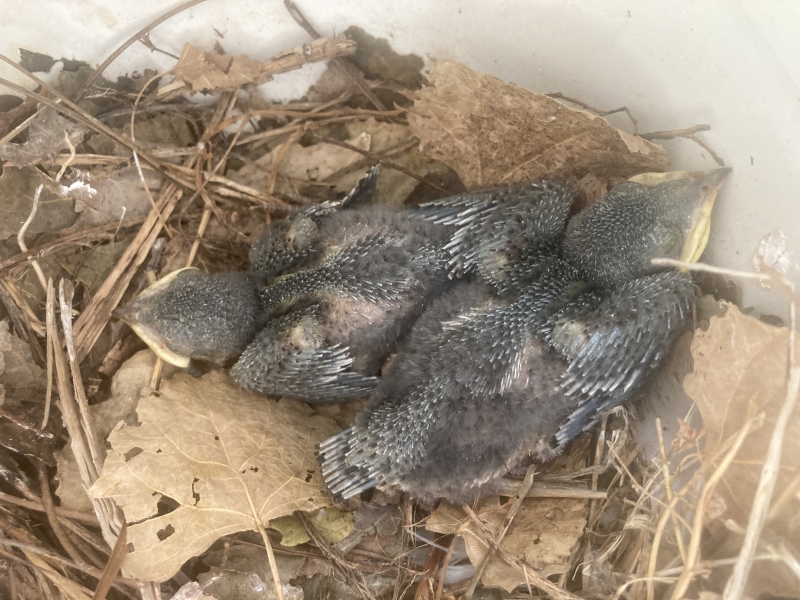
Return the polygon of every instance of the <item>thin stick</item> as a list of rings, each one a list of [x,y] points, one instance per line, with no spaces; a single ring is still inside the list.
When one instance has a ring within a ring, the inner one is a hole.
[[[494,541],[493,533],[489,529],[480,519],[474,511],[468,505],[462,505],[462,508],[466,511],[469,518],[481,531],[483,535],[479,535],[470,529],[465,529],[464,532],[473,535],[483,543],[495,548],[495,551],[507,562],[518,569],[523,572],[526,567],[530,569],[529,575],[531,580],[531,584],[540,589],[548,593],[557,600],[579,600],[579,597],[564,589],[539,574],[537,570],[525,560],[517,557],[513,555],[501,546],[498,546]]]
[[[535,465],[530,465],[527,470],[525,477],[517,495],[514,500],[505,518],[503,528],[500,532],[493,540],[498,548],[508,531],[521,505],[533,483],[535,471]],[[471,599],[478,584],[489,561],[494,553],[494,547],[489,547],[480,562],[473,577],[469,587],[464,596],[467,600]]]
[[[140,38],[168,19],[193,6],[201,3],[206,0],[189,0],[166,13],[150,23],[134,34],[107,58],[95,71],[89,78],[84,85],[83,89],[77,97],[76,102],[81,99],[89,88],[100,76],[113,61]]]
[[[363,74],[355,67],[341,58],[334,58],[329,62],[350,80],[369,101],[379,110],[385,111],[386,107],[375,95],[371,90],[365,80]],[[312,39],[318,39],[322,37],[319,34],[305,17],[292,0],[284,0],[284,4],[287,10],[295,21],[305,30]]]
[[[81,564],[85,562],[80,554],[61,526],[55,511],[50,488],[48,475],[46,466],[40,462],[38,468],[38,475],[40,487],[43,508],[54,534],[63,548],[67,553],[76,563]]]
[[[772,434],[749,516],[747,528],[740,553],[726,586],[724,594],[724,600],[740,600],[743,596],[762,530],[768,517],[770,504],[779,473],[785,433],[800,395],[800,364],[796,359],[796,302],[790,301],[790,320],[787,359],[788,380],[785,400],[778,414]],[[788,282],[793,292],[795,286]]]
[[[608,413],[603,415],[597,441],[595,448],[595,452],[593,460],[593,466],[598,466],[602,458],[605,445],[605,441],[608,419]],[[588,526],[592,528],[599,513],[599,502],[591,499],[589,507],[589,517],[587,521]],[[591,476],[591,490],[596,492],[598,487],[599,477],[599,472],[593,472]]]
[[[107,136],[116,142],[132,151],[136,150],[143,159],[160,172],[164,172],[161,163],[154,157],[144,152],[127,137],[120,134],[96,119],[39,79],[0,53],[0,60],[11,65],[33,79],[49,92],[60,97],[58,102],[43,95],[31,91],[4,78],[0,78],[0,84],[13,90],[34,98],[43,103],[48,105],[68,117],[80,122],[94,130]]]
[[[32,202],[32,207],[28,217],[19,230],[17,234],[17,241],[18,245],[23,252],[27,252],[28,249],[24,241],[24,235],[34,218],[38,209],[39,200],[44,184],[40,184],[35,191]],[[45,291],[47,287],[47,280],[44,275],[42,268],[36,260],[32,260],[32,265],[43,288]]]
[[[137,151],[133,149],[133,157],[139,178],[148,199],[154,212],[161,221],[161,225],[167,235],[172,237],[165,219],[157,208],[153,197],[142,170]],[[135,143],[135,119],[138,105],[144,91],[149,85],[153,81],[160,76],[156,75],[149,80],[143,87],[141,91],[137,94],[131,114],[130,119],[130,133],[131,141]]]
[[[639,136],[638,127],[638,121],[626,105],[612,110],[603,110],[597,109],[579,100],[566,96],[559,92],[554,93],[546,94],[550,98],[562,100],[581,107],[582,108],[599,116],[603,117],[621,112],[625,112],[632,123],[634,128],[634,135]]]
[[[782,289],[783,293],[789,298],[790,302],[800,303],[800,296],[797,295],[795,288],[785,276],[774,271],[770,273],[760,273],[741,271],[723,268],[701,263],[694,263],[671,259],[663,258],[651,259],[651,263],[655,266],[667,266],[686,270],[707,272],[756,281],[763,283],[770,283],[779,285]]]
[[[3,545],[22,549],[26,552],[30,552],[37,555],[40,555],[61,563],[65,566],[81,571],[93,577],[99,578],[102,572],[98,569],[85,564],[79,564],[63,557],[56,553],[25,542],[7,539],[3,539]],[[138,587],[142,582],[139,580],[123,577],[118,577],[117,582],[133,587]],[[15,555],[6,554],[7,558]]]
[[[344,558],[339,551],[328,542],[320,533],[314,525],[302,511],[298,511],[293,514],[301,523],[307,534],[316,545],[322,554],[331,561],[334,569],[346,582],[354,591],[359,593],[366,600],[372,597],[363,575],[355,569],[353,565]]]
[[[458,541],[461,537],[458,531],[454,536],[449,547],[441,568],[437,588],[435,593],[434,600],[440,600],[443,590],[447,571],[454,551]]]
[[[305,129],[301,128],[290,135],[282,145],[278,149],[275,153],[267,189],[270,196],[273,195],[279,172],[284,159],[289,150],[305,133]]]
[[[107,594],[116,579],[127,552],[127,526],[124,522],[111,554],[95,589],[93,600],[105,600]]]
[[[95,430],[94,422],[89,411],[89,405],[82,379],[79,363],[75,349],[73,334],[72,311],[72,302],[74,294],[74,289],[71,280],[61,279],[59,283],[59,299],[62,328],[69,361],[74,392],[74,397],[79,411],[82,430],[98,476],[102,471],[105,455],[104,449],[101,450],[101,443]],[[85,482],[89,487],[94,481]]]
[[[656,417],[656,430],[659,446],[659,450],[662,463],[661,469],[664,480],[664,486],[670,506],[675,495],[672,485],[671,476],[669,470],[669,460],[666,453],[662,430],[660,417]],[[677,520],[672,519],[675,537],[681,558],[685,562],[686,560],[686,553],[680,528]]]
[[[396,163],[386,160],[375,154],[358,148],[350,144],[333,139],[325,136],[314,134],[320,141],[347,149],[360,154],[388,168],[399,171],[412,178],[448,196],[449,192],[440,186],[427,180]]]
[[[682,572],[673,590],[671,600],[681,600],[685,597],[688,587],[696,573],[696,569],[700,554],[700,545],[705,517],[705,509],[717,483],[721,480],[725,472],[738,452],[745,439],[755,424],[756,418],[749,414],[747,420],[737,434],[731,447],[718,467],[705,484],[695,508],[690,540],[687,552],[687,558]]]
[[[710,147],[694,134],[703,131],[709,131],[711,127],[705,124],[700,124],[689,128],[678,130],[653,132],[639,135],[642,139],[650,141],[659,139],[664,140],[683,138],[691,140],[707,151],[719,166],[724,167],[725,163]]]
[[[52,340],[47,336],[45,340],[46,348],[46,373],[47,377],[45,403],[43,418],[41,427],[42,431],[46,429],[51,410],[53,385],[53,371],[54,367],[53,360],[53,353]]]

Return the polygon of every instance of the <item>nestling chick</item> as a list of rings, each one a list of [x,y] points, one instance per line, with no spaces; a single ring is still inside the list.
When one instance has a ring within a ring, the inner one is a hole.
[[[206,275],[194,270],[171,275],[144,292],[130,307],[119,313],[166,362],[185,366],[191,357],[221,363],[240,356],[230,373],[243,388],[315,402],[338,401],[368,396],[382,364],[430,298],[446,281],[444,246],[448,238],[449,228],[428,222],[409,213],[380,207],[358,207],[364,197],[374,190],[378,167],[372,169],[343,201],[315,206],[270,228],[253,245],[250,253],[251,267],[249,273]]]
[[[562,251],[536,261],[539,277],[522,288],[496,296],[482,283],[465,283],[439,298],[419,319],[366,407],[351,428],[319,445],[318,453],[326,483],[337,499],[348,498],[378,484],[393,484],[423,500],[469,501],[488,488],[529,453],[543,460],[561,451],[569,440],[595,423],[604,412],[626,401],[655,367],[688,322],[694,287],[688,274],[651,267],[650,258],[667,257],[696,260],[705,246],[712,203],[729,169],[703,173],[651,174],[635,178],[614,188],[605,198],[572,219],[565,234]],[[455,255],[468,262],[470,247]]]
[[[335,401],[364,397],[376,383],[375,377],[398,340],[408,329],[427,303],[447,281],[443,248],[448,238],[447,229],[401,212],[375,207],[331,212],[315,222],[312,245],[326,249],[301,269],[279,277],[259,291],[260,306],[272,319],[247,348],[230,372],[242,387],[279,395],[287,395],[311,402]]]

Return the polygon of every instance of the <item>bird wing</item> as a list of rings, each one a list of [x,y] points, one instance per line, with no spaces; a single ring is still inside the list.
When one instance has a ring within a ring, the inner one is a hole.
[[[368,204],[372,193],[375,191],[378,177],[380,173],[380,162],[369,169],[365,174],[348,193],[345,197],[340,200],[325,201],[317,205],[312,206],[302,211],[301,215],[310,217],[315,219],[339,210],[357,208]]]
[[[549,319],[547,336],[551,345],[570,362],[561,384],[566,395],[580,399],[580,403],[556,433],[555,444],[560,445],[591,426],[607,411],[623,403],[641,384],[646,376],[661,360],[690,317],[693,298],[693,283],[687,275],[677,272],[667,272],[637,278],[606,294],[590,292],[569,303]]]
[[[366,397],[377,383],[377,378],[365,376],[351,370],[353,359],[347,346],[339,345],[325,346],[315,345],[314,340],[319,338],[316,334],[320,326],[317,317],[318,307],[312,306],[270,321],[245,350],[231,370],[231,374],[240,386],[278,396],[288,396],[314,403],[335,402]]]
[[[534,257],[525,255],[525,249],[551,240],[562,235],[575,194],[572,187],[557,182],[545,181],[513,186],[501,189],[467,193],[422,204],[416,212],[420,216],[435,223],[458,227],[445,249],[451,255],[448,264],[452,276],[459,277],[484,263],[482,273],[491,281],[496,275],[502,281],[504,272],[523,262],[528,263]]]
[[[378,261],[381,251],[392,245],[399,245],[400,241],[382,233],[376,233],[336,250],[317,267],[301,270],[281,277],[272,284],[265,287],[259,292],[259,299],[263,310],[270,313],[287,306],[298,299],[323,290],[335,293],[352,294],[374,303],[388,303],[400,301],[411,284],[413,277],[410,269],[389,261]],[[433,263],[438,259],[432,246],[416,248],[410,259],[417,262],[426,261]]]
[[[344,209],[354,208],[367,203],[369,195],[375,191],[378,177],[380,173],[380,163],[378,163],[370,168],[366,173],[357,183],[347,195],[341,200],[341,207]]]

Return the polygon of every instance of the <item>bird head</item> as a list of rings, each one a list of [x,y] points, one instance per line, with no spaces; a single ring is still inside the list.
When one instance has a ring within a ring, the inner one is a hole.
[[[255,284],[251,276],[245,273],[204,274],[193,267],[172,272],[143,291],[131,305],[114,310],[114,315],[127,323],[142,340],[165,362],[180,367],[187,367],[192,358],[223,364],[241,353],[257,331],[259,309],[255,293]]]
[[[659,269],[650,264],[653,258],[669,258],[692,262],[699,260],[709,237],[711,212],[718,192],[731,170],[725,168],[701,172],[645,173],[634,177],[616,186],[604,197],[575,216],[569,223],[564,244],[565,257],[575,266],[581,270],[590,282],[605,286],[613,286]]]

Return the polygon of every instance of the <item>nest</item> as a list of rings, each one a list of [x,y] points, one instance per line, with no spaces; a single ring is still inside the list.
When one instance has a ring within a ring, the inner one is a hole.
[[[800,597],[798,418],[792,416],[800,382],[795,329],[739,310],[732,278],[784,289],[794,314],[797,295],[784,273],[791,264],[777,233],[764,238],[755,258],[757,273],[733,273],[699,265],[706,294],[698,304],[696,330],[679,341],[667,363],[634,403],[634,414],[619,409],[554,461],[509,475],[508,489],[471,506],[422,507],[388,490],[365,495],[345,508],[333,508],[318,479],[268,472],[242,489],[251,502],[290,482],[300,490],[272,511],[239,512],[241,522],[200,510],[208,493],[196,475],[167,493],[163,479],[177,473],[154,461],[148,494],[137,502],[126,464],[148,448],[145,438],[158,426],[174,435],[178,449],[189,447],[203,425],[173,416],[181,407],[196,417],[228,410],[232,424],[257,415],[275,447],[285,443],[280,431],[310,438],[309,422],[322,432],[348,425],[357,407],[351,404],[316,410],[283,400],[272,414],[215,371],[179,381],[111,313],[164,273],[193,264],[210,272],[245,268],[248,246],[268,224],[316,203],[341,197],[370,166],[382,163],[376,198],[398,208],[476,188],[554,177],[575,180],[583,203],[591,203],[627,176],[669,168],[668,154],[652,140],[687,137],[722,162],[698,136],[708,125],[644,135],[627,107],[605,112],[559,94],[534,94],[454,63],[439,64],[423,79],[420,58],[395,55],[385,43],[353,27],[340,39],[321,39],[290,2],[286,6],[314,40],[262,62],[186,46],[172,71],[107,82],[99,69],[75,63],[50,87],[24,67],[41,58],[25,53],[22,66],[9,62],[39,86],[34,92],[0,81],[25,96],[0,115],[6,243],[0,262],[0,295],[8,315],[0,327],[3,373],[0,523],[1,590],[9,598],[197,597],[203,591],[216,597],[367,598],[539,597],[566,598],[701,598],[773,595]],[[304,99],[277,105],[262,100],[255,88],[275,75],[323,60],[329,68]],[[602,117],[627,114],[629,134],[613,127]],[[300,457],[295,468],[314,472],[313,457]],[[207,102],[188,102],[189,93]]]

